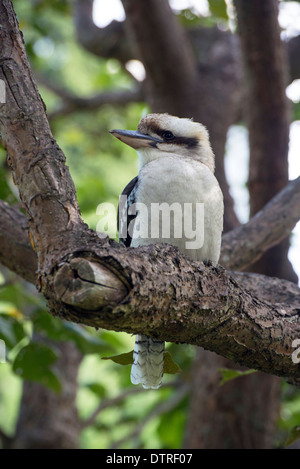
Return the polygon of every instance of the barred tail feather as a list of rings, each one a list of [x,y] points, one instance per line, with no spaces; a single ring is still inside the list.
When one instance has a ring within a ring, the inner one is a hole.
[[[164,355],[165,343],[144,335],[137,335],[136,338],[134,350],[134,362],[131,369],[131,380],[132,384],[137,384],[141,383],[145,389],[151,388],[156,389],[160,387],[162,381],[164,364]]]

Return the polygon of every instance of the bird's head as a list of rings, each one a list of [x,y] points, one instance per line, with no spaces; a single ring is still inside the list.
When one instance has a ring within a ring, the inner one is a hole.
[[[153,160],[172,154],[182,157],[195,159],[206,165],[214,173],[214,155],[210,145],[208,131],[202,124],[197,123],[190,119],[173,116],[166,114],[148,114],[140,120],[137,131],[121,130],[112,130],[111,133],[117,138],[128,145],[137,150],[140,160],[141,167]]]

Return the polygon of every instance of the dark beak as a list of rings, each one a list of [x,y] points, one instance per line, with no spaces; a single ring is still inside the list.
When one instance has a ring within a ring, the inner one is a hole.
[[[126,144],[130,146],[135,149],[138,149],[144,147],[156,147],[156,144],[162,142],[162,140],[152,136],[141,133],[137,131],[123,130],[111,130],[110,132],[117,138]]]

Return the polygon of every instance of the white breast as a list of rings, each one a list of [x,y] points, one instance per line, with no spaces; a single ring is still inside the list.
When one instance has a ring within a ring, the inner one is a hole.
[[[219,258],[223,223],[223,197],[217,181],[212,172],[204,165],[198,161],[170,154],[150,162],[141,169],[139,175],[139,183],[136,195],[136,202],[143,205],[137,206],[139,214],[134,227],[131,246],[135,247],[160,242],[164,242],[177,246],[180,250],[193,259],[198,260],[209,260],[216,264]],[[168,232],[168,218],[170,222],[170,229]]]

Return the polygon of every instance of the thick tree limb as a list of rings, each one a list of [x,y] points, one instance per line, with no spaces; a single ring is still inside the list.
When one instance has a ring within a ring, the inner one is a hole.
[[[126,273],[130,273],[131,288],[129,292],[117,306],[103,308],[100,314],[97,305],[93,316],[91,301],[86,301],[88,311],[80,313],[82,320],[86,322],[88,313],[88,322],[96,326],[134,333],[144,333],[160,339],[175,342],[186,342],[204,347],[252,368],[279,375],[300,378],[300,368],[291,361],[293,340],[300,338],[299,307],[299,290],[294,302],[283,305],[270,304],[255,297],[238,285],[234,279],[221,268],[204,267],[202,264],[192,263],[179,254],[172,246],[162,250],[156,246],[149,248],[130,251],[130,265],[124,266],[128,261],[127,251],[122,261]],[[69,291],[85,291],[85,279],[75,271],[73,266],[67,263],[63,267],[75,276],[66,281],[65,271],[57,271],[56,282],[58,295],[65,285]],[[70,305],[86,309],[82,299],[74,295],[65,299]],[[96,285],[96,294],[103,289],[103,283],[111,287],[109,278]],[[90,262],[85,259],[86,271]]]
[[[300,377],[300,367],[292,361],[293,340],[300,337],[300,327],[298,303],[279,305],[266,302],[241,287],[232,276],[221,267],[211,267],[190,261],[173,246],[152,246],[136,249],[127,249],[107,239],[101,239],[84,224],[80,215],[73,183],[64,162],[64,156],[51,135],[42,104],[31,76],[23,45],[11,4],[8,0],[0,0],[2,58],[0,64],[0,76],[7,85],[7,103],[0,107],[0,124],[3,140],[6,146],[14,175],[29,222],[29,228],[38,259],[38,284],[46,298],[51,312],[64,318],[93,326],[134,333],[141,332],[163,340],[196,344],[248,366],[270,373],[288,377],[296,382]]]
[[[259,258],[266,251],[277,244],[291,232],[300,217],[300,177],[292,181],[257,214],[246,223],[223,235],[220,261],[221,265],[232,270],[239,270],[243,269]],[[4,202],[0,200],[0,214],[1,218],[0,233],[0,259],[3,264],[27,280],[34,282],[37,262],[36,255],[30,244],[28,236],[28,222],[21,212],[9,206]],[[10,255],[6,256],[8,251]]]
[[[238,270],[243,269],[256,260],[260,258],[262,254],[272,247],[278,244],[282,239],[286,238],[299,220],[300,210],[300,176],[292,181],[259,212],[246,223],[223,235],[220,263],[225,266],[234,270]]]
[[[118,245],[113,246],[107,241],[103,247],[97,247],[97,240],[95,236],[95,247],[90,239],[90,252],[80,253],[97,259],[97,253],[108,262],[105,266],[82,257],[78,261],[73,257],[59,268],[54,276],[56,296],[62,300],[58,309],[53,302],[59,303],[56,297],[49,300],[54,312],[75,321],[102,328],[127,331],[129,333],[146,332],[150,335],[170,341],[191,343],[202,346],[241,363],[249,367],[297,379],[300,371],[292,362],[291,358],[293,351],[292,342],[300,336],[299,307],[300,309],[299,288],[291,283],[256,275],[234,273],[230,275],[222,268],[206,267],[202,264],[191,262],[183,256],[172,246],[155,246],[130,250],[130,258],[126,249]],[[122,266],[123,274],[129,284],[128,294],[124,287],[124,282],[119,281],[107,267],[117,260]]]

